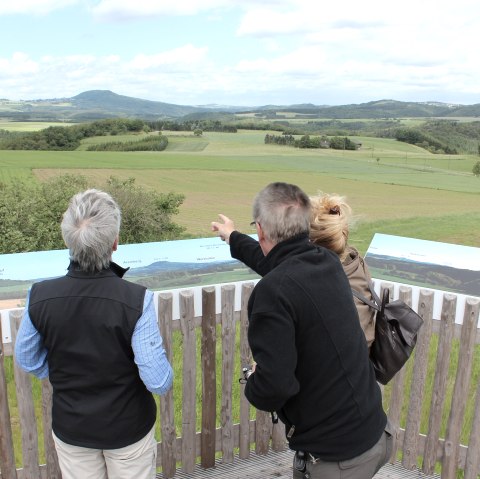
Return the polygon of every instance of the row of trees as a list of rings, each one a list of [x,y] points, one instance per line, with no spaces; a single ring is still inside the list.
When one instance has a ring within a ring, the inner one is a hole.
[[[281,135],[275,135],[267,134],[264,140],[265,144],[275,144],[291,146],[302,148],[328,148],[340,150],[354,150],[358,149],[359,145],[347,137],[328,137],[324,135],[319,137],[304,135],[301,138],[297,139],[292,135],[287,134]]]
[[[0,136],[0,149],[9,150],[74,150],[78,148],[82,139],[97,136],[117,135],[122,133],[145,132],[151,131],[144,121],[136,119],[121,119],[113,119],[101,120],[89,123],[67,126],[52,126],[39,131]]]
[[[119,142],[107,142],[89,146],[87,150],[90,151],[119,151],[123,152],[128,151],[162,151],[166,149],[168,145],[168,138],[160,134],[160,136],[147,136],[135,141]]]
[[[192,131],[199,130],[203,131],[237,133],[237,127],[233,125],[224,123],[219,120],[210,120],[212,119],[200,120],[193,119],[191,120],[169,120],[147,121],[146,124],[152,131],[160,131],[164,130],[175,131]]]
[[[61,218],[68,205],[70,198],[75,194],[92,186],[84,176],[63,175],[42,183],[15,180],[7,184],[0,183],[0,254],[65,248],[60,229]],[[174,223],[173,216],[177,214],[184,199],[184,195],[173,193],[163,193],[137,186],[133,178],[122,180],[111,176],[106,183],[97,187],[110,193],[116,200],[122,210],[122,223],[119,242],[126,244],[178,239],[184,233],[184,228]]]

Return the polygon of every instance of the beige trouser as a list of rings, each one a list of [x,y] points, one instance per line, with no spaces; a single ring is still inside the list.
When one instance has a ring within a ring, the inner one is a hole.
[[[150,432],[141,440],[131,445],[118,449],[104,450],[87,448],[66,444],[53,434],[60,467],[63,479],[154,479],[156,474],[156,466],[157,446],[154,434],[154,427]]]

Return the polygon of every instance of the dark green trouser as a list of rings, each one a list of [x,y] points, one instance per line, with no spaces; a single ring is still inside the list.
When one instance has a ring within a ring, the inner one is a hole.
[[[392,432],[388,422],[385,431],[377,443],[370,449],[358,456],[348,460],[337,462],[329,462],[316,459],[315,462],[308,460],[305,464],[305,471],[301,472],[295,468],[295,462],[294,460],[293,479],[371,479],[378,471],[390,458],[392,450]]]

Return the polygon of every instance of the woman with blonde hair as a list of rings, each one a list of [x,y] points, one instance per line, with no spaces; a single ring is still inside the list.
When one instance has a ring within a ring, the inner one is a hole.
[[[368,299],[372,299],[369,287],[371,276],[363,258],[356,249],[348,244],[349,230],[352,218],[352,209],[346,202],[344,197],[334,194],[319,193],[319,195],[310,197],[311,205],[310,240],[314,243],[334,251],[339,257],[352,288]],[[369,348],[373,342],[375,333],[375,310],[354,297],[361,325]]]

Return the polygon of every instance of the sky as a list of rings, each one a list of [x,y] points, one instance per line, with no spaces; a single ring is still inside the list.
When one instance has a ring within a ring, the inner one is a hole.
[[[355,104],[384,99],[421,102],[441,102],[466,105],[480,103],[480,67],[478,43],[478,22],[480,7],[478,0],[404,0],[397,2],[382,0],[338,0],[334,2],[316,0],[0,0],[0,98],[19,100],[69,98],[87,90],[110,90],[121,95],[182,105],[224,105],[247,106],[300,104],[331,105]]]

